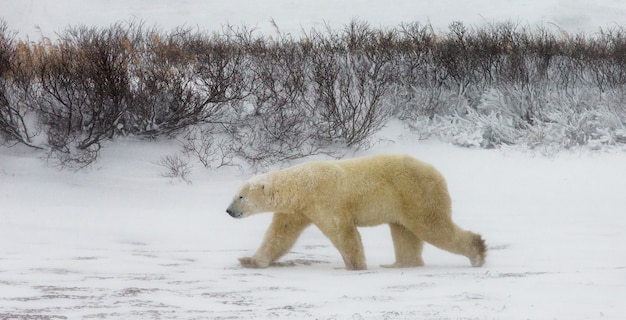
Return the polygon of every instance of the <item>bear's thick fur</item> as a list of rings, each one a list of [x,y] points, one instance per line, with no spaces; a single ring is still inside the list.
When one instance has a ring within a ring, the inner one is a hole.
[[[480,235],[461,229],[451,220],[451,201],[444,178],[433,166],[405,155],[380,155],[346,160],[309,162],[300,165],[255,176],[244,183],[226,211],[233,217],[240,218],[262,212],[274,212],[273,220],[258,251],[251,257],[239,258],[243,267],[265,268],[289,251],[303,230],[311,224],[316,225],[341,253],[347,270],[366,270],[364,250],[357,227],[389,224],[394,247],[396,262],[384,267],[412,267],[424,265],[421,255],[424,241],[444,250],[469,257],[472,266],[481,266],[485,263],[486,245]]]

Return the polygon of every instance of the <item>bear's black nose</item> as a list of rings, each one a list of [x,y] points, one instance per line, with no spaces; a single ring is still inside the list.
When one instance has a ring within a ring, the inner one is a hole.
[[[242,213],[240,212],[235,211],[230,209],[229,207],[226,211],[231,217],[237,218],[241,217]]]

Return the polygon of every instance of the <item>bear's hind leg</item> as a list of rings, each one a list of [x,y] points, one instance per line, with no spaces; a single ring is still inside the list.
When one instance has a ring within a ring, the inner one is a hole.
[[[481,267],[484,263],[487,252],[487,248],[485,242],[479,234],[464,230],[453,224],[444,228],[435,229],[420,233],[420,236],[427,242],[441,249],[468,257],[473,267]]]
[[[396,262],[390,265],[382,265],[382,267],[389,268],[402,268],[417,267],[425,265],[422,258],[423,241],[413,233],[402,225],[391,223],[389,225],[394,246]]]
[[[265,234],[263,242],[253,257],[245,257],[239,258],[240,263],[243,267],[252,268],[265,268],[288,252],[295,243],[297,239],[304,229],[311,224],[311,221],[303,215],[292,213],[274,213],[273,220]]]

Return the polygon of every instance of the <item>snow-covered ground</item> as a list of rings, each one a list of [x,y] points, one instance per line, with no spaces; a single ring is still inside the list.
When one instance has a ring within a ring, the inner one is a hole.
[[[378,265],[393,262],[393,248],[387,227],[361,229],[369,270],[352,272],[344,270],[342,259],[326,238],[316,228],[308,228],[290,254],[281,259],[283,265],[261,270],[241,269],[236,258],[254,253],[272,216],[267,214],[236,221],[224,212],[239,183],[251,173],[229,167],[214,171],[195,165],[189,183],[160,176],[166,169],[156,164],[162,157],[180,151],[176,143],[118,140],[105,146],[99,163],[77,173],[49,168],[36,152],[19,147],[0,147],[0,319],[66,319],[89,318],[120,319],[251,319],[626,319],[626,270],[626,154],[623,149],[609,152],[569,152],[550,158],[513,150],[467,150],[434,141],[420,141],[395,122],[378,135],[379,144],[354,156],[382,153],[407,153],[436,165],[448,179],[458,225],[484,235],[490,250],[485,267],[471,269],[468,260],[428,246],[424,251],[425,267],[410,269],[384,269]],[[256,25],[265,33],[274,32],[269,21],[272,17],[285,33],[322,25],[341,26],[355,16],[374,25],[396,25],[402,21],[427,20],[442,30],[451,20],[479,23],[510,19],[531,24],[556,24],[569,31],[594,31],[626,19],[626,4],[621,1],[482,1],[242,1],[89,1],[0,0],[0,16],[22,35],[39,38],[35,25],[47,36],[69,24],[104,25],[133,17],[168,28],[184,24],[213,29],[224,23]]]
[[[281,260],[284,265],[261,270],[242,269],[235,258],[254,253],[272,216],[268,213],[241,220],[233,219],[224,211],[240,182],[249,175],[231,167],[213,172],[196,165],[191,177],[192,184],[160,176],[165,169],[155,164],[162,156],[178,150],[172,142],[117,141],[105,148],[101,160],[93,168],[77,173],[48,168],[37,155],[19,148],[0,150],[0,318],[108,318],[246,319],[253,318],[354,319],[625,319],[626,313],[622,298],[626,295],[626,217],[626,175],[625,152],[561,154],[549,159],[524,152],[462,149],[437,142],[417,142],[414,136],[387,129],[385,140],[372,149],[357,155],[403,152],[436,164],[447,177],[454,202],[455,220],[463,227],[482,233],[490,248],[487,264],[481,268],[470,268],[468,260],[428,246],[424,253],[426,267],[410,269],[384,269],[378,265],[393,262],[393,246],[386,226],[362,229],[369,271],[344,271],[341,256],[315,227],[307,229],[291,253]]]

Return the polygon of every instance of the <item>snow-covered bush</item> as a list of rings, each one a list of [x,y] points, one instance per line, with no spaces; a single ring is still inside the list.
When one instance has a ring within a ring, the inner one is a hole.
[[[447,32],[437,34],[429,25],[408,24],[395,28],[373,28],[363,22],[353,21],[342,30],[312,30],[299,37],[279,33],[274,37],[259,35],[247,28],[226,27],[215,33],[179,28],[168,32],[144,28],[141,23],[117,24],[104,28],[72,27],[61,33],[55,44],[46,39],[31,43],[15,42],[0,22],[0,139],[7,144],[19,143],[50,150],[49,157],[60,163],[81,167],[95,160],[103,142],[124,134],[152,138],[163,136],[180,138],[188,155],[198,158],[207,168],[243,162],[259,167],[339,148],[357,149],[367,146],[371,138],[392,116],[402,120],[423,138],[435,136],[458,145],[493,149],[505,145],[522,145],[549,155],[559,150],[581,147],[600,149],[626,143],[626,31],[618,26],[592,36],[562,34],[542,28],[532,30],[509,22],[470,27],[454,21]]]

